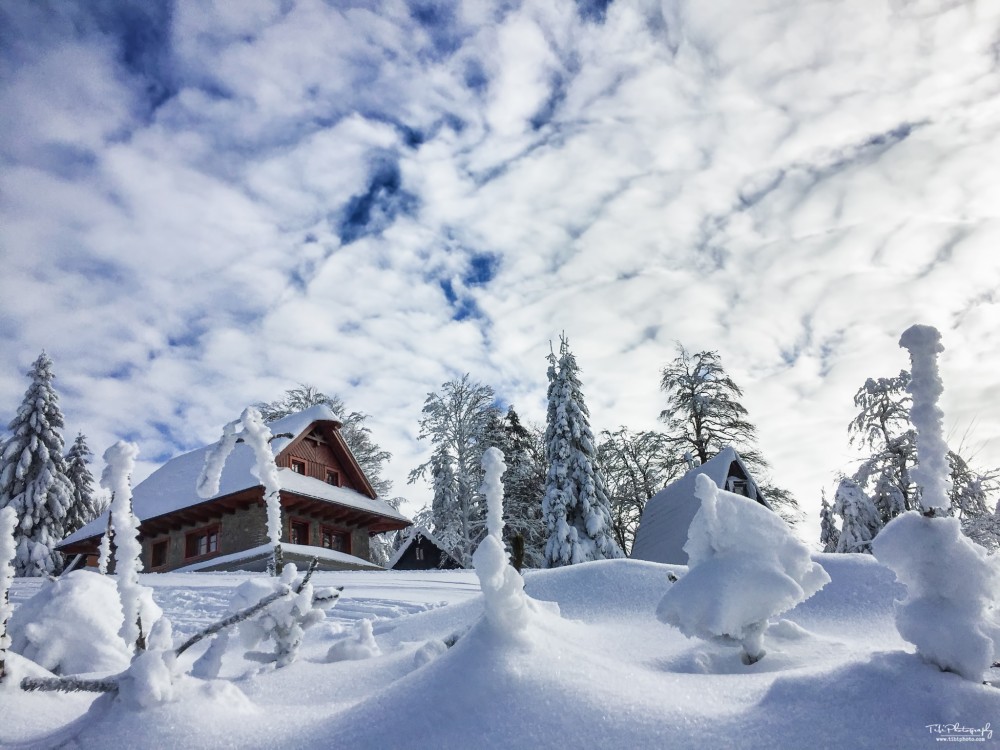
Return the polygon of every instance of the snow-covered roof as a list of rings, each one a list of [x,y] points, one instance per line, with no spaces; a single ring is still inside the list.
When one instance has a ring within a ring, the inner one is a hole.
[[[726,446],[718,454],[701,465],[691,469],[684,475],[655,494],[646,504],[636,534],[630,558],[670,564],[687,564],[689,558],[683,548],[688,538],[688,529],[695,515],[700,508],[701,502],[695,495],[696,476],[706,475],[721,489],[726,489],[726,482],[730,475],[730,466],[736,461],[750,482],[754,481],[739,455],[732,447]]]
[[[414,527],[407,530],[408,536],[404,543],[398,548],[385,567],[390,570],[396,565],[418,536],[422,536],[433,544],[445,554],[451,556],[446,547],[432,534],[424,527]]]
[[[205,502],[196,492],[196,485],[208,452],[214,445],[209,445],[171,459],[133,489],[133,513],[142,521]],[[349,488],[334,486],[315,478],[304,476],[284,468],[279,470],[281,487],[294,493],[378,514],[387,518],[408,522],[407,518],[382,500],[369,498]],[[292,435],[273,439],[269,445],[276,456],[317,421],[339,421],[326,405],[317,405],[268,424],[273,435]],[[254,462],[253,450],[245,443],[237,443],[225,464],[216,498],[258,486],[260,482],[251,472]],[[83,540],[104,533],[107,525],[107,511],[62,541],[62,545]]]
[[[282,553],[286,555],[297,555],[310,558],[317,557],[322,560],[337,562],[364,569],[381,570],[381,566],[364,559],[339,551],[319,547],[282,543]],[[197,562],[177,569],[171,572],[192,572],[224,565],[262,558],[268,556],[273,552],[270,544],[264,544],[253,548]]]

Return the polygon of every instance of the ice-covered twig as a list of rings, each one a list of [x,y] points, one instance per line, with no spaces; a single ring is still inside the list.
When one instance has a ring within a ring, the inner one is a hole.
[[[73,677],[62,677],[50,678],[24,677],[19,685],[22,690],[28,692],[38,691],[43,692],[97,692],[102,693],[117,692],[119,688],[118,676],[100,679],[84,679]]]

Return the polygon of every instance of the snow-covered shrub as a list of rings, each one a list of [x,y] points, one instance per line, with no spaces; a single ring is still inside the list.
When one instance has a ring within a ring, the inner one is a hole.
[[[243,646],[249,650],[264,642],[274,641],[274,650],[272,654],[254,654],[259,661],[275,662],[277,667],[283,667],[294,661],[306,630],[324,619],[326,611],[334,605],[339,595],[338,590],[329,588],[315,589],[311,583],[296,582],[297,570],[295,564],[289,563],[284,568],[280,577],[254,578],[247,580],[236,589],[230,608],[234,612],[250,607],[276,591],[287,590],[287,595],[279,599],[262,611],[260,615],[240,623],[238,627]]]
[[[130,649],[119,634],[123,623],[122,608],[115,580],[86,570],[77,570],[45,583],[33,597],[20,605],[11,617],[8,625],[13,650],[56,674],[69,675],[93,672],[112,672],[122,669],[129,663]],[[145,586],[139,610],[145,622],[154,622],[162,613]]]
[[[811,559],[809,549],[794,536],[781,518],[761,505],[744,497],[720,490],[708,476],[700,475],[696,481],[696,495],[701,501],[701,507],[690,525],[688,542],[683,546],[689,557],[689,572],[671,586],[658,605],[657,615],[660,620],[678,628],[687,636],[741,643],[745,663],[754,663],[764,655],[763,636],[769,618],[787,611],[822,588],[830,579],[825,570]]]
[[[6,653],[11,644],[11,640],[7,632],[7,623],[13,611],[13,607],[9,602],[9,591],[15,572],[13,564],[16,554],[16,544],[14,536],[14,532],[17,522],[16,514],[11,507],[0,508],[0,681],[4,679],[5,669]]]
[[[157,620],[148,637],[146,650],[135,657],[127,671],[119,677],[118,699],[135,708],[145,708],[173,700],[175,696],[174,684],[180,675],[172,641],[172,629],[169,619],[162,617]]]
[[[899,345],[909,350],[913,374],[909,387],[913,402],[911,419],[916,429],[918,464],[913,473],[920,489],[920,498],[923,514],[911,510],[890,522],[872,543],[877,560],[889,567],[906,587],[908,596],[896,604],[896,624],[901,637],[914,644],[922,657],[941,668],[978,682],[995,657],[1000,641],[995,600],[1000,574],[985,550],[963,536],[959,519],[940,517],[949,510],[949,467],[943,433],[943,414],[936,403],[943,389],[935,358],[942,350],[939,331],[927,326],[913,326],[903,333]]]
[[[139,523],[132,511],[132,492],[130,483],[138,448],[134,443],[119,441],[106,450],[104,457],[106,464],[100,484],[112,493],[110,513],[115,545],[115,574],[121,601],[122,615],[121,636],[129,646],[140,650],[144,648],[146,635],[152,627],[153,621],[148,619],[149,612],[143,613],[142,600],[151,598],[151,590],[138,582],[138,574],[143,569],[141,544],[139,540]]]
[[[377,657],[382,653],[374,637],[372,620],[364,619],[358,623],[357,631],[353,637],[348,637],[335,642],[330,648],[327,655],[327,660],[331,662],[351,660],[359,660]]]
[[[473,562],[484,597],[484,604],[487,618],[497,632],[514,637],[526,628],[530,614],[530,601],[523,589],[525,580],[508,562],[508,556],[502,540],[503,525],[503,488],[501,477],[505,468],[503,455],[496,447],[490,447],[484,454],[482,460],[485,475],[482,490],[487,500],[487,535],[479,545],[473,556]]]

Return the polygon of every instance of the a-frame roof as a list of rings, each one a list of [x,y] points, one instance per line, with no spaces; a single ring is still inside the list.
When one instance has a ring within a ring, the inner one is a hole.
[[[286,468],[278,469],[282,490],[370,513],[408,525],[409,520],[377,496],[339,432],[340,422],[326,405],[317,405],[268,424],[274,438],[269,445],[276,458],[314,429],[320,430],[349,473],[356,474],[356,484],[366,490],[365,494],[345,487],[337,487],[311,477],[302,476]],[[197,480],[205,464],[205,456],[213,446],[209,445],[175,457],[154,472],[133,489],[133,511],[141,522],[257,487],[261,484],[251,471],[254,464],[253,451],[246,443],[237,443],[223,470],[218,492],[209,500],[199,497],[196,491]],[[66,538],[59,546],[63,547],[103,534],[107,526],[106,512]]]
[[[726,446],[718,454],[701,465],[691,469],[681,477],[661,490],[648,501],[644,509],[631,551],[631,558],[671,564],[687,564],[688,558],[683,548],[687,540],[690,523],[701,506],[701,501],[695,495],[696,477],[705,474],[721,489],[726,489],[727,479],[732,475],[741,473],[752,486],[758,502],[770,508],[738,453],[730,446]],[[738,468],[734,473],[734,463]]]

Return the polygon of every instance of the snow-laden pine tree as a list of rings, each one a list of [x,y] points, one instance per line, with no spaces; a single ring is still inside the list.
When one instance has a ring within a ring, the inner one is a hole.
[[[823,544],[823,551],[828,553],[836,551],[839,543],[840,532],[837,527],[833,512],[828,502],[824,491],[822,499],[820,514],[821,518],[820,543]]]
[[[524,426],[512,404],[501,418],[498,414],[488,442],[504,454],[506,468],[502,480],[504,491],[504,540],[512,549],[516,549],[519,537],[523,546],[523,565],[535,568],[543,565],[547,532],[541,512],[541,499],[544,494],[547,468],[542,429]]]
[[[9,426],[11,436],[4,445],[0,463],[0,507],[11,507],[17,515],[15,572],[18,577],[43,576],[58,572],[62,566],[61,555],[53,549],[64,537],[66,518],[73,500],[72,486],[66,474],[66,465],[63,457],[64,443],[60,432],[64,425],[53,383],[52,361],[43,350],[30,370],[31,383],[16,416]]]
[[[757,478],[757,483],[771,506],[789,523],[795,524],[802,517],[797,503],[788,491],[774,485],[768,479],[768,465],[756,445],[756,428],[748,419],[748,412],[740,401],[744,393],[723,368],[719,354],[713,351],[690,352],[678,343],[676,358],[662,370],[661,389],[668,395],[668,405],[659,416],[667,427],[667,434],[677,454],[689,452],[703,464],[729,444],[736,449],[746,465]]]
[[[88,464],[93,455],[87,445],[85,436],[79,432],[66,457],[67,475],[73,489],[73,499],[68,512],[65,524],[65,535],[71,534],[99,515],[103,509],[94,488],[94,478],[89,469]]]
[[[440,393],[429,393],[422,410],[419,439],[429,438],[433,446],[432,458],[409,473],[409,480],[412,484],[431,470],[434,495],[432,506],[434,534],[457,560],[467,567],[477,544],[484,534],[485,504],[479,488],[482,482],[481,456],[489,445],[489,429],[496,417],[495,394],[490,386],[473,381],[467,373],[462,378],[442,384]]]
[[[597,460],[597,452],[589,422],[589,413],[583,397],[577,362],[568,345],[568,340],[562,336],[558,360],[553,352],[549,354],[547,424],[545,433],[546,457],[549,464],[542,513],[549,533],[544,556],[546,567],[554,567],[601,559],[620,558],[624,555],[614,540],[609,499],[606,493],[604,477]]]
[[[843,519],[835,551],[841,553],[871,553],[871,542],[881,529],[881,521],[874,504],[854,480],[845,477],[840,480],[834,498],[833,511]]]

